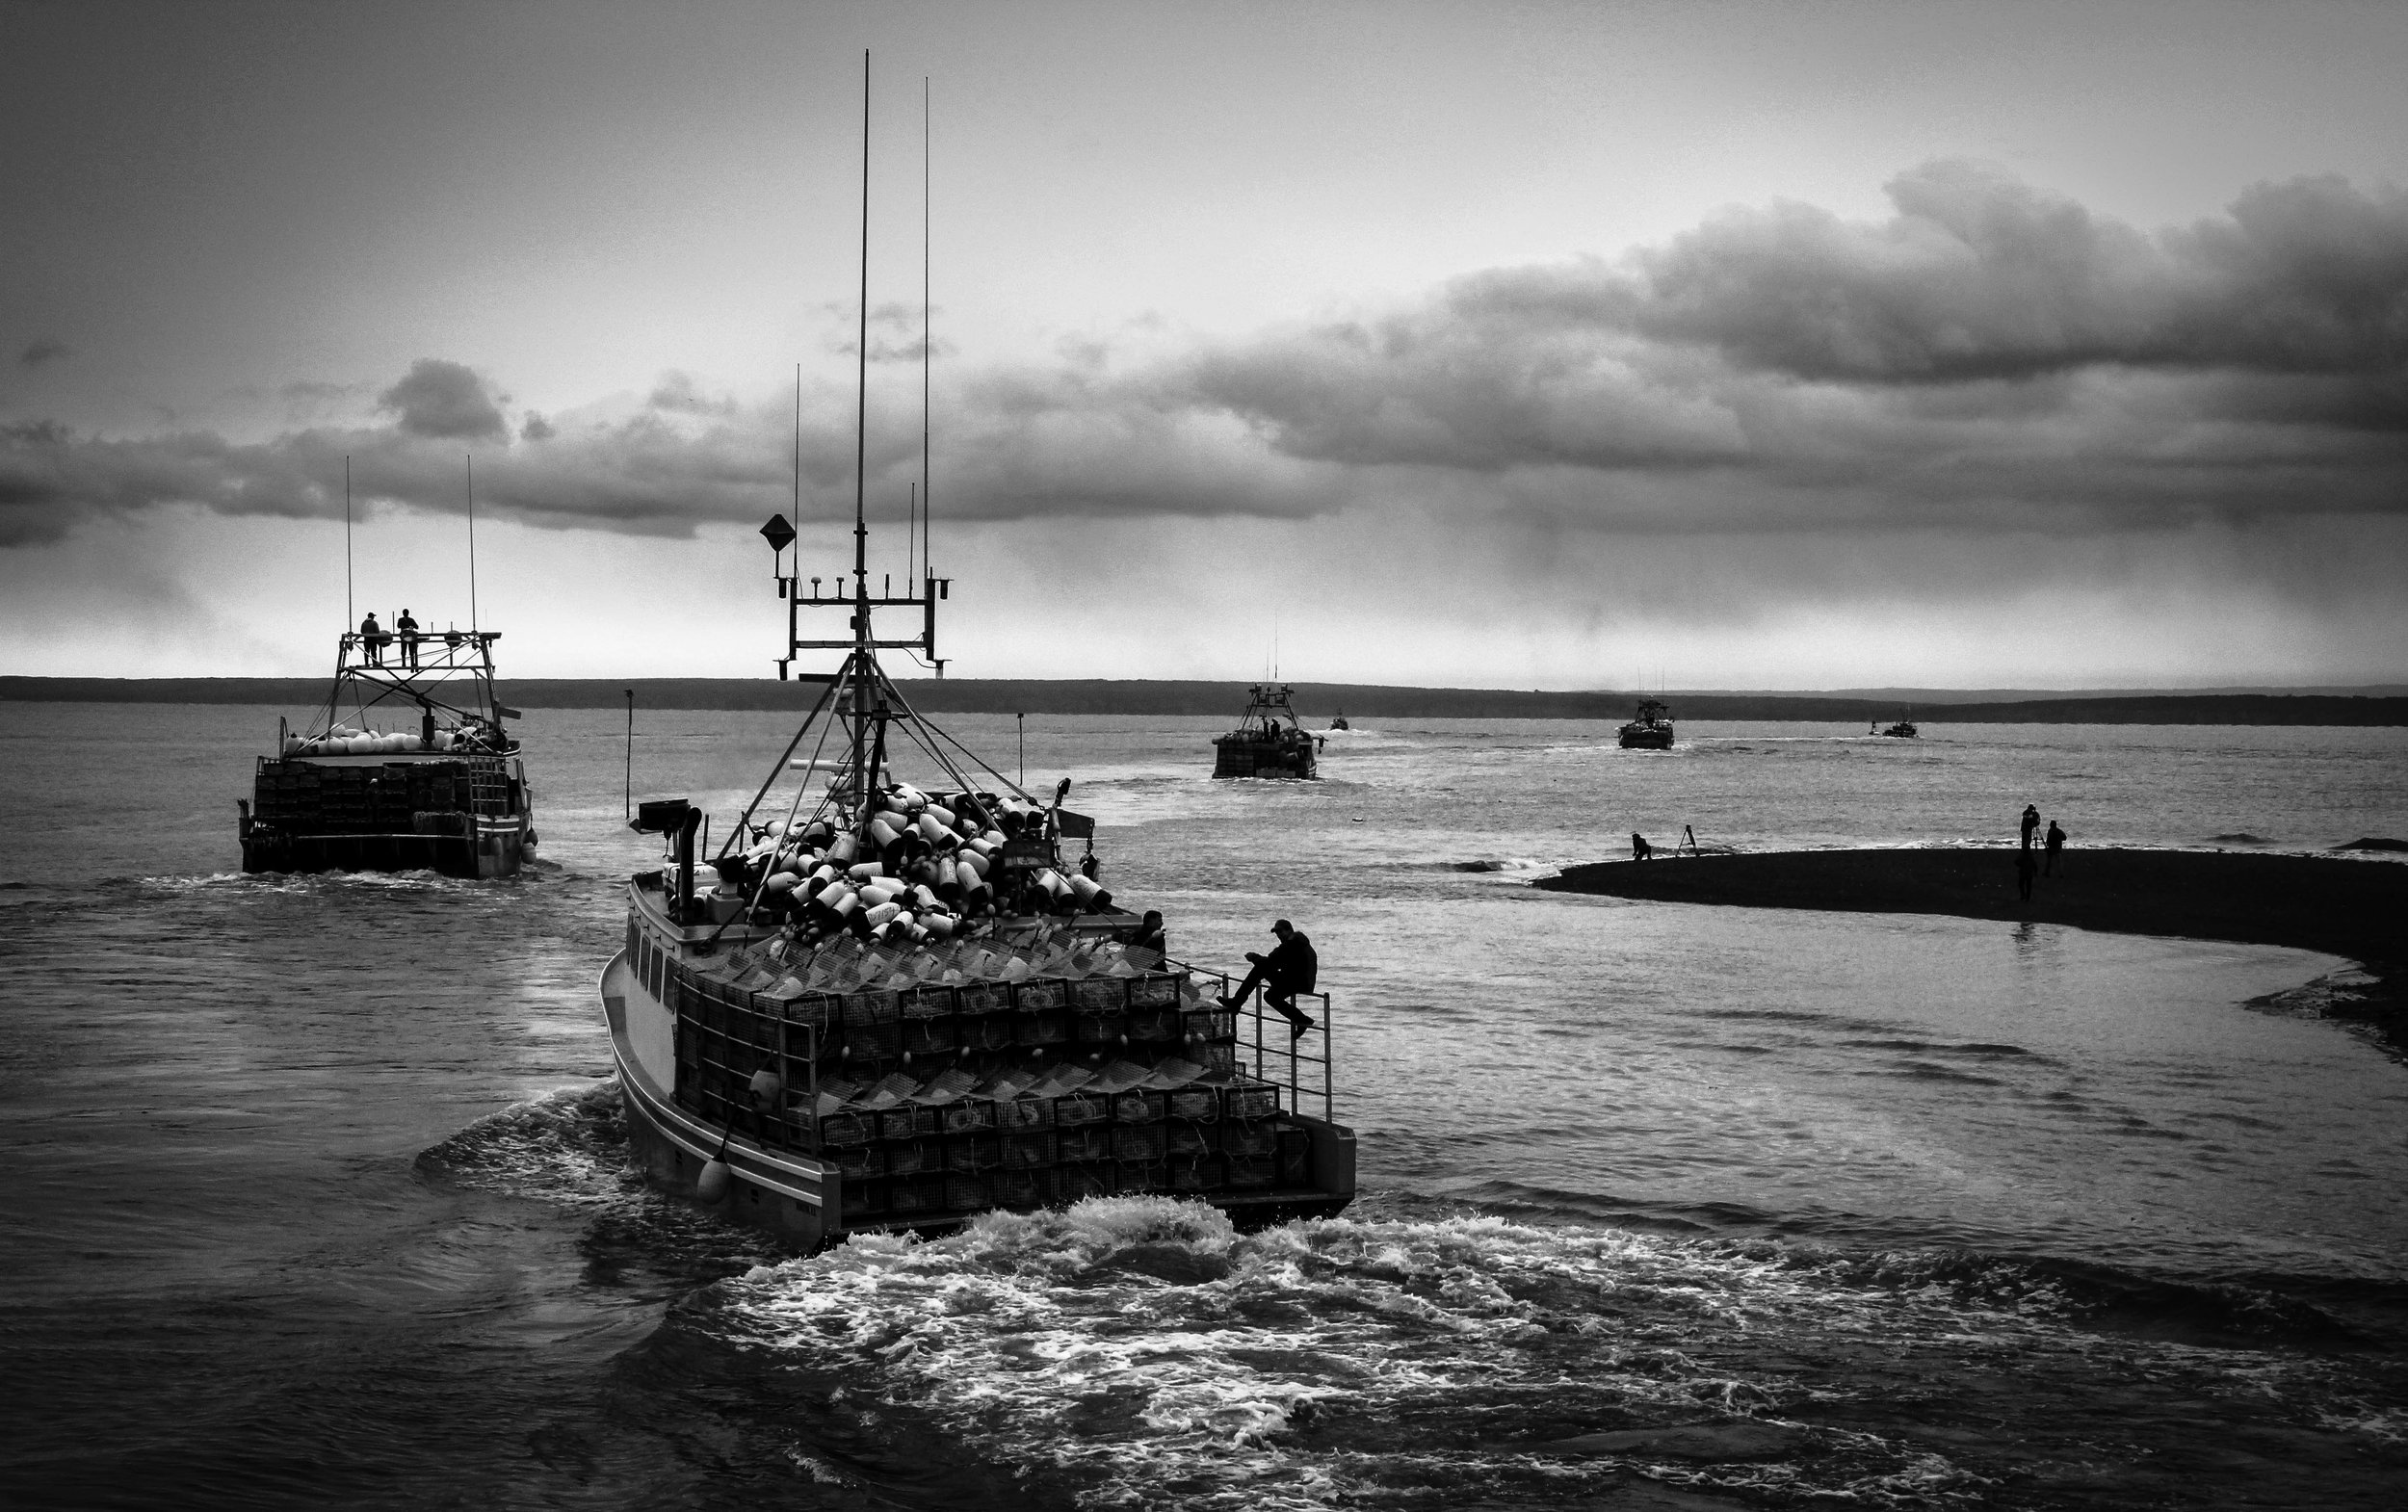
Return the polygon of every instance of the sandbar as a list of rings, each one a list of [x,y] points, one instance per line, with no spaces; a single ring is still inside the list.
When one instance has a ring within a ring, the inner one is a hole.
[[[2376,1024],[2395,1050],[2408,1044],[2408,864],[2310,856],[2139,849],[2066,849],[2052,875],[2037,876],[2030,900],[2018,898],[2016,853],[2012,847],[1920,847],[1822,850],[1669,857],[1575,866],[1533,884],[1544,889],[1656,901],[1814,910],[1942,914],[1979,919],[2061,925],[2095,930],[2292,947],[2344,957],[2361,964],[2373,982],[2335,996],[2328,1013]]]

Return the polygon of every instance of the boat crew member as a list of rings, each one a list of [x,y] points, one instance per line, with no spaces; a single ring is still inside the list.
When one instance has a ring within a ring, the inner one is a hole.
[[[1147,910],[1139,928],[1127,943],[1127,949],[1150,951],[1159,956],[1167,956],[1166,933],[1163,916],[1158,910]]]
[[[1241,1008],[1258,985],[1262,986],[1264,1002],[1290,1020],[1292,1040],[1316,1028],[1316,1021],[1296,1006],[1294,999],[1299,993],[1313,991],[1317,981],[1318,957],[1308,938],[1285,919],[1274,922],[1272,930],[1282,942],[1268,955],[1246,952],[1252,969],[1233,997],[1222,1000],[1223,1006]]]
[[[1652,848],[1648,841],[1637,832],[1633,832],[1631,838],[1634,860],[1642,861],[1652,858]]]
[[[2055,821],[2052,820],[2049,823],[2045,839],[2046,862],[2043,874],[2053,875],[2055,866],[2068,837]]]
[[[2028,804],[2021,819],[2021,847],[2028,850],[2032,847],[2041,820],[2035,805]]]
[[[359,627],[359,635],[365,662],[370,665],[380,665],[382,648],[388,639],[372,611],[363,619]]]
[[[415,670],[418,666],[419,625],[410,614],[410,611],[405,606],[395,622],[395,629],[398,634],[404,663],[409,668]]]
[[[1088,880],[1092,881],[1096,879],[1099,867],[1098,859],[1091,847],[1091,843],[1089,847],[1079,863],[1079,871]]]

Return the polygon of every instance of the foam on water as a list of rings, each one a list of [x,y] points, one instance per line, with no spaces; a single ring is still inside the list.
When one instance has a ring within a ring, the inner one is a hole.
[[[874,1235],[727,1283],[715,1325],[841,1381],[840,1392],[871,1410],[906,1413],[1086,1506],[1283,1507],[1444,1504],[1470,1496],[1576,1502],[1633,1475],[1689,1488],[1890,1504],[1939,1505],[1978,1497],[2002,1471],[1982,1447],[1969,1456],[1935,1447],[1912,1405],[1881,1403],[1883,1360],[1915,1355],[1925,1375],[1978,1377],[2003,1369],[2079,1381],[2177,1382],[2184,1392],[2261,1395],[2264,1411],[2374,1439],[2400,1432],[2400,1413],[2377,1406],[2325,1368],[2269,1353],[2238,1374],[2229,1352],[2100,1334],[2082,1321],[2098,1305],[2062,1278],[2018,1264],[1927,1252],[1876,1256],[1518,1224],[1491,1216],[1321,1219],[1242,1237],[1214,1210],[1154,1196],[1091,1199],[1062,1212],[982,1217],[958,1236],[928,1242]],[[1780,1453],[1694,1457],[1555,1447],[1584,1433],[1700,1422],[1777,1426]]]
[[[419,1171],[468,1186],[580,1206],[620,1205],[643,1188],[628,1162],[621,1090],[615,1076],[583,1087],[559,1091],[513,1105],[480,1119],[416,1157]]]

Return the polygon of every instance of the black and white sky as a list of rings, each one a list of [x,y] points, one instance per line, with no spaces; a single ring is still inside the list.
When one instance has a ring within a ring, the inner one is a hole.
[[[475,458],[479,611],[518,675],[764,675],[782,626],[757,525],[795,507],[795,382],[801,367],[803,573],[832,575],[850,560],[863,49],[873,51],[869,481],[877,574],[906,571],[902,517],[922,466],[923,79],[929,80],[933,537],[955,676],[1250,677],[1276,653],[1290,678],[1541,688],[2333,684],[2408,681],[2408,6],[2392,3],[1231,4],[27,3],[0,4],[0,671],[133,676],[306,672],[326,667],[345,612],[344,466],[351,464],[356,606],[466,623],[465,473]]]

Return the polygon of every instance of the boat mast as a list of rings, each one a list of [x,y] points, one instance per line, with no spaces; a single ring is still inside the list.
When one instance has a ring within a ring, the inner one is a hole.
[[[867,738],[871,715],[876,668],[870,604],[866,584],[866,430],[867,289],[869,244],[871,53],[864,49],[860,295],[857,355],[855,586],[852,754],[856,823],[867,823],[872,778],[867,769]]]
[[[863,124],[859,312],[857,317],[854,561],[850,593],[841,572],[823,592],[821,578],[811,578],[811,595],[802,595],[798,547],[793,575],[786,575],[784,550],[798,539],[795,527],[780,513],[760,529],[772,550],[779,595],[787,604],[786,654],[775,661],[782,681],[799,653],[808,650],[842,651],[846,658],[833,674],[804,674],[830,684],[829,713],[850,725],[848,773],[830,787],[838,806],[851,805],[853,827],[867,826],[876,781],[883,767],[889,721],[916,717],[877,665],[876,651],[890,647],[922,653],[941,677],[945,662],[936,655],[936,601],[950,596],[951,580],[933,576],[924,562],[912,565],[903,595],[894,595],[890,575],[880,595],[869,593],[867,566],[867,351],[870,196],[871,53],[863,56]],[[846,639],[805,639],[798,622],[802,607],[846,609],[852,618]],[[880,641],[873,626],[874,610],[882,607],[917,610],[922,617],[918,630],[908,638]],[[795,508],[800,517],[800,369],[798,373]],[[923,415],[923,472],[925,481],[928,421]],[[924,326],[928,282],[924,268]],[[927,387],[924,351],[924,409]]]

